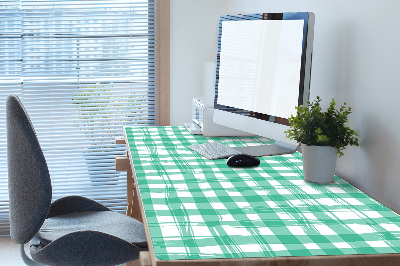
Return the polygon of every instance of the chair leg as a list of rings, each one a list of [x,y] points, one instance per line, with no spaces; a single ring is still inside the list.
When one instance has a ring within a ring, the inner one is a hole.
[[[23,261],[26,265],[35,266],[45,266],[45,264],[42,264],[34,261],[26,255],[24,247],[24,244],[21,244],[20,247],[20,253]]]

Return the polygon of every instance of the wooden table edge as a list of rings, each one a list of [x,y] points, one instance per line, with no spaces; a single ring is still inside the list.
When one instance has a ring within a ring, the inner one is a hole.
[[[124,140],[125,138],[127,152],[130,163],[132,173],[135,184],[135,192],[137,193],[139,201],[139,205],[145,230],[148,246],[151,262],[153,266],[156,266],[158,260],[155,256],[154,249],[152,244],[151,237],[147,221],[146,215],[144,209],[142,200],[139,187],[137,178],[129,146],[129,142],[126,133],[125,126],[123,131],[124,135]]]

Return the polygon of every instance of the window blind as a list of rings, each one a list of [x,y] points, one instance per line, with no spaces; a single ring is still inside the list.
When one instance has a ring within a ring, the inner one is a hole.
[[[5,118],[5,101],[8,93],[15,93],[21,98],[32,120],[49,167],[53,189],[53,200],[68,195],[82,195],[98,201],[116,211],[126,211],[126,173],[115,171],[114,159],[116,155],[125,155],[125,145],[115,145],[115,137],[122,135],[123,125],[151,126],[158,124],[157,101],[157,34],[156,3],[151,0],[100,0],[92,1],[70,0],[8,0],[0,3],[0,148],[0,235],[9,235]]]

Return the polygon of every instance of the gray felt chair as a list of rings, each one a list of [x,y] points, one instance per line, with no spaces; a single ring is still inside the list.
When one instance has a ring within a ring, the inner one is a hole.
[[[113,212],[106,207],[92,200],[78,196],[70,196],[58,199],[51,204],[52,194],[52,188],[48,168],[34,129],[26,112],[18,96],[10,95],[7,100],[7,139],[9,192],[11,235],[13,241],[21,246],[21,254],[25,264],[36,265],[46,264],[53,265],[114,265],[137,259],[140,251],[147,250],[147,243],[143,223],[122,214]],[[30,252],[34,261],[27,257],[24,251],[24,244],[29,242]]]

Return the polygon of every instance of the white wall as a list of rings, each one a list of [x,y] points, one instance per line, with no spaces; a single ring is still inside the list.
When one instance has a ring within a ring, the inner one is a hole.
[[[193,97],[197,97],[204,96],[203,87],[204,66],[205,62],[216,61],[217,52],[219,16],[225,13],[224,8],[225,0],[171,0],[171,60],[170,64],[171,68],[170,94],[171,102],[171,125],[182,125],[186,122],[191,122],[191,101]]]
[[[283,0],[279,1],[267,0],[171,0],[171,121],[174,126],[190,120],[190,98],[203,94],[203,65],[205,61],[215,61],[217,49],[218,19],[219,14],[255,13],[293,11],[310,11],[315,13],[316,20],[311,88],[311,99],[318,95],[328,103],[333,96],[339,103],[346,101],[353,109],[350,119],[350,126],[356,129],[360,136],[361,148],[347,148],[343,157],[338,160],[337,174],[400,213],[400,119],[396,117],[400,112],[400,72],[400,32],[397,27],[400,23],[400,2],[395,0],[341,0],[331,1],[309,0]]]

